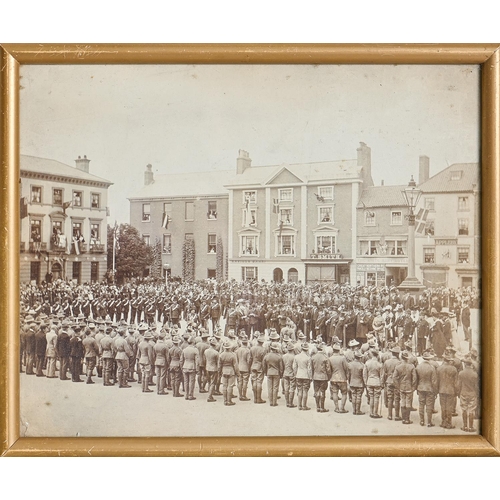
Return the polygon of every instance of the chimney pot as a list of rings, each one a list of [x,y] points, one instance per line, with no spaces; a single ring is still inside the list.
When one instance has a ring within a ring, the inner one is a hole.
[[[76,165],[76,168],[84,172],[88,173],[89,171],[89,165],[90,161],[85,155],[83,159],[79,155],[78,157],[75,161]]]
[[[369,187],[374,185],[371,173],[371,148],[367,146],[365,142],[361,142],[357,150],[357,166],[362,168],[362,172],[361,174],[363,182],[364,187]]]
[[[242,174],[246,169],[251,167],[251,159],[248,152],[240,149],[239,152],[237,160],[237,174]]]
[[[384,181],[382,178],[381,182],[381,186],[384,186]]]
[[[154,175],[152,171],[152,165],[147,163],[146,170],[144,173],[144,185],[146,186],[151,184],[154,183]]]
[[[430,160],[428,156],[422,155],[419,158],[419,184],[421,184],[425,182],[429,179],[430,175]]]

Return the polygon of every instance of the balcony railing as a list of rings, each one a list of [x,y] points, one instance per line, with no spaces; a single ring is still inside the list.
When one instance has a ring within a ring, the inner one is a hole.
[[[85,243],[79,243],[78,246],[79,252],[82,253],[86,253],[87,251],[87,244]],[[71,254],[76,254],[76,250],[75,245],[73,242],[71,245]]]
[[[90,249],[90,253],[104,253],[105,251],[105,245],[103,244],[90,244],[89,249]]]
[[[64,253],[68,250],[67,249],[66,245],[61,245],[55,242],[51,242],[50,248],[52,252],[57,252]]]
[[[343,255],[339,253],[332,254],[330,253],[313,253],[309,255],[311,259],[326,260],[339,260],[343,258]]]
[[[29,242],[29,252],[31,253],[35,253],[39,251],[42,252],[46,252],[47,250],[47,244],[48,243],[44,242],[37,244],[33,242]],[[24,243],[22,243],[22,251],[24,251]],[[38,249],[37,245],[39,245]]]

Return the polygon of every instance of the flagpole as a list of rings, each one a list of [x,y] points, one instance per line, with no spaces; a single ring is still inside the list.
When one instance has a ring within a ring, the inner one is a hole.
[[[115,272],[116,258],[116,236],[117,224],[115,219],[115,224],[113,232],[113,263],[112,267],[113,271],[113,284],[115,284],[115,276],[116,270]]]

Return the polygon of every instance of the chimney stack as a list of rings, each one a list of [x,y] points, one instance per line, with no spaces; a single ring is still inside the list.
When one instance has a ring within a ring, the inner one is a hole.
[[[146,166],[146,170],[144,173],[144,185],[146,186],[151,184],[154,183],[154,175],[152,171],[152,166],[153,165],[149,164]]]
[[[419,182],[417,183],[421,184],[425,182],[429,179],[430,169],[430,160],[428,156],[422,155],[419,158]]]
[[[240,149],[239,154],[237,160],[237,174],[242,174],[246,169],[251,167],[251,160],[248,152]]]
[[[374,185],[371,173],[371,148],[367,146],[364,142],[360,142],[360,145],[357,149],[357,166],[362,168],[362,178],[364,187],[369,187]]]
[[[88,160],[86,155],[84,155],[83,160],[80,155],[75,161],[76,165],[76,168],[84,172],[89,173],[89,165],[90,161],[89,158]]]
[[[381,186],[384,186],[384,181],[382,178],[381,182]]]

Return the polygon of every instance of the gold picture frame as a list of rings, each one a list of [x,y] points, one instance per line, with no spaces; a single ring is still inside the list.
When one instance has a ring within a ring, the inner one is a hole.
[[[166,45],[84,44],[64,45],[6,44],[1,47],[1,136],[0,215],[1,221],[0,278],[0,453],[4,456],[366,456],[500,456],[500,267],[499,262],[500,232],[500,45],[492,44],[409,45],[251,44],[170,44]],[[19,411],[19,357],[17,353],[19,337],[19,146],[19,69],[21,64],[119,64],[419,64],[476,64],[481,66],[481,97],[482,255],[482,431],[481,435],[439,437],[435,436],[319,437],[292,437],[113,438],[20,438]]]

